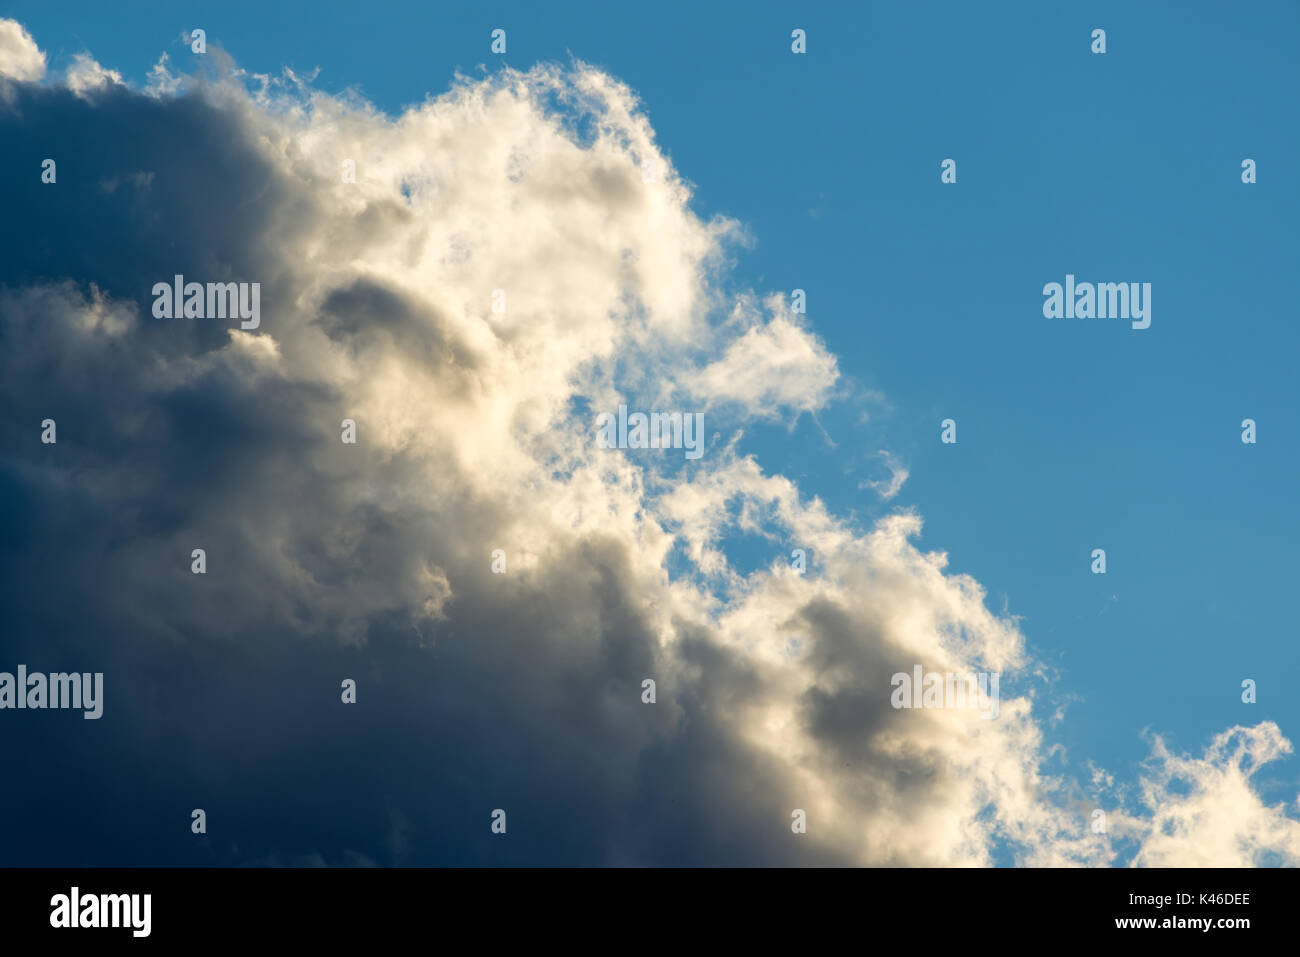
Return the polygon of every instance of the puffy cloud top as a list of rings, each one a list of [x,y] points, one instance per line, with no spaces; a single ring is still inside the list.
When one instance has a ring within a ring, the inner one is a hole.
[[[22,81],[37,81],[44,76],[46,68],[45,54],[40,50],[32,37],[17,21],[0,18],[0,77],[8,77]]]

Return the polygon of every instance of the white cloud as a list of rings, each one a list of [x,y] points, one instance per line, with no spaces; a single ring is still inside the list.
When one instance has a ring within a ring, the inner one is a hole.
[[[148,80],[145,90],[146,94],[160,98],[175,96],[182,88],[182,77],[171,72],[169,55],[164,52],[148,73]]]
[[[889,469],[890,475],[887,480],[865,480],[859,484],[859,488],[870,488],[877,492],[882,500],[889,501],[896,496],[909,476],[909,470],[902,465],[893,454],[885,450],[881,450],[876,454],[883,459],[885,466]]]
[[[766,323],[754,325],[728,343],[723,356],[708,365],[693,378],[692,387],[695,394],[714,402],[736,401],[742,404],[747,414],[756,417],[776,418],[787,412],[815,411],[825,405],[838,377],[837,360],[814,335],[796,323],[790,315],[776,313]]]
[[[40,50],[31,35],[15,20],[0,18],[0,75],[21,81],[34,82],[40,80],[44,75],[46,68],[46,60],[44,52]]]
[[[1293,747],[1274,722],[1265,721],[1253,727],[1237,726],[1217,734],[1202,757],[1172,754],[1161,737],[1154,738],[1152,756],[1141,779],[1141,798],[1148,811],[1133,824],[1141,843],[1133,864],[1154,867],[1244,867],[1300,865],[1300,824],[1282,805],[1268,806],[1261,801],[1253,782],[1260,768],[1293,752]]]
[[[83,95],[111,84],[122,85],[122,77],[119,72],[104,68],[89,54],[81,53],[75,55],[66,72],[65,83],[68,88],[79,95]]]

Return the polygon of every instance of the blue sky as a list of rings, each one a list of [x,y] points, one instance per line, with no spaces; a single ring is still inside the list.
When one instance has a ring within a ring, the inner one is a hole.
[[[1293,741],[1300,733],[1300,664],[1292,595],[1300,528],[1295,302],[1300,132],[1294,118],[1300,8],[1293,3],[705,4],[494,4],[132,3],[129,8],[9,0],[4,13],[25,24],[57,68],[83,49],[139,85],[162,50],[188,70],[181,32],[199,26],[250,72],[321,69],[315,84],[334,93],[351,86],[389,113],[446,89],[452,75],[575,57],[611,72],[639,93],[661,147],[695,189],[695,212],[738,218],[755,242],[737,253],[731,282],[765,292],[806,289],[810,323],[840,363],[842,398],[813,418],[748,430],[741,448],[864,525],[893,509],[915,507],[926,523],[920,546],[949,553],[951,571],[970,574],[988,590],[988,607],[1018,616],[1033,653],[1060,670],[1059,692],[1078,696],[1053,734],[1068,747],[1072,767],[1090,759],[1126,779],[1149,750],[1142,729],[1165,734],[1178,749],[1198,751],[1222,728],[1273,719]],[[1123,322],[1044,319],[1041,287],[1070,273],[1082,280],[1151,282],[1152,326],[1139,332]],[[885,504],[861,482],[884,477],[877,450],[889,449],[911,473],[897,498]],[[1300,762],[1294,756],[1271,765],[1260,787],[1268,803],[1295,798]],[[489,55],[489,32],[508,30],[508,55]],[[939,444],[940,420],[958,421],[958,444]],[[807,30],[808,54],[790,53],[790,30]],[[1258,704],[1240,702],[1241,679],[1258,681]],[[1242,418],[1257,420],[1258,444],[1240,442]],[[1090,574],[1092,548],[1106,549],[1107,574]],[[1106,29],[1107,53],[1090,53],[1091,29]],[[940,184],[943,159],[957,160],[958,183]],[[1257,161],[1258,184],[1242,184],[1240,162]]]

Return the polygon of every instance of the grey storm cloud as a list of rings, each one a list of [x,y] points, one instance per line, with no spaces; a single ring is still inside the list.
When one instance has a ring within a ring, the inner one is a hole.
[[[92,723],[32,712],[0,721],[7,763],[27,770],[0,794],[5,819],[28,822],[7,840],[8,864],[853,864],[1110,863],[1117,850],[1087,830],[1088,795],[1058,774],[1033,711],[1036,668],[1014,623],[987,612],[979,584],[911,545],[921,520],[899,512],[863,533],[720,440],[693,471],[594,445],[593,411],[640,400],[710,410],[712,429],[815,409],[832,395],[839,372],[822,342],[775,298],[720,293],[734,221],[699,219],[626,86],[580,63],[455,82],[447,93],[392,118],[351,97],[327,97],[289,76],[257,87],[233,71],[132,90],[89,62],[77,83],[39,85],[34,74],[0,76],[0,176],[5,229],[0,232],[0,579],[8,619],[2,667],[105,672],[104,718]],[[968,713],[914,713],[889,706],[889,676],[916,663],[946,671],[993,670],[1024,677],[993,723]],[[189,282],[260,282],[262,323],[152,317],[152,286],[180,274]],[[745,575],[728,566],[721,544],[750,508],[764,513],[777,546],[770,566]],[[1284,845],[1296,834],[1256,800],[1238,820]],[[1272,753],[1286,741],[1266,725],[1246,732],[1252,753]],[[794,574],[786,540],[815,551],[818,574]],[[1150,817],[1115,814],[1114,830],[1142,843]],[[190,834],[190,809],[207,811],[208,834]],[[494,807],[508,812],[507,837],[489,832]],[[340,703],[342,679],[357,680],[357,704]],[[190,573],[191,549],[206,550],[207,574]],[[807,811],[808,834],[791,833],[791,810]],[[40,443],[42,420],[57,420],[57,444]],[[340,441],[342,420],[357,422],[357,444]],[[643,679],[657,681],[657,702],[641,703]],[[56,159],[57,182],[41,182],[43,159]]]

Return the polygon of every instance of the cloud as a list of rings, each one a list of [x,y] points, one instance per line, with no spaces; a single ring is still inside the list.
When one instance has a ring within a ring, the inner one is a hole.
[[[1274,722],[1265,721],[1253,727],[1235,726],[1216,735],[1202,757],[1172,754],[1162,738],[1154,737],[1152,754],[1141,780],[1141,799],[1150,812],[1139,824],[1140,846],[1133,860],[1134,866],[1167,867],[1252,867],[1300,864],[1300,823],[1281,806],[1265,806],[1252,784],[1260,768],[1293,752],[1293,747]]]
[[[107,69],[102,66],[89,55],[84,53],[74,55],[72,64],[67,69],[65,79],[66,86],[76,94],[86,94],[110,84],[122,84],[122,75],[116,71]]]
[[[877,492],[881,499],[885,501],[890,500],[896,496],[909,476],[909,471],[889,451],[881,450],[876,454],[884,460],[884,464],[890,470],[890,476],[888,480],[865,480],[859,484],[859,488],[870,488]]]
[[[705,401],[713,429],[822,407],[837,382],[836,361],[811,331],[756,294],[726,295],[728,259],[744,232],[728,218],[701,219],[629,88],[580,61],[455,81],[446,93],[391,117],[354,96],[326,96],[292,75],[247,86],[239,73],[176,78],[165,65],[146,93],[108,82],[87,98],[74,89],[14,83],[0,120],[15,228],[0,233],[0,448],[0,594],[12,620],[8,657],[36,668],[105,671],[105,715],[92,733],[53,721],[26,725],[10,760],[43,770],[0,795],[0,813],[33,823],[10,846],[15,863],[106,864],[279,862],[665,864],[1108,864],[1116,859],[1108,838],[1089,833],[1085,788],[1068,778],[1034,714],[1054,696],[1013,620],[988,611],[982,586],[915,545],[922,519],[905,511],[864,530],[724,440],[694,462],[596,447],[595,410],[668,398]],[[1001,716],[890,707],[890,676],[918,664],[935,671],[1002,673]],[[153,319],[152,287],[179,274],[195,282],[260,282],[263,322],[251,333],[224,319]],[[765,540],[774,559],[753,571],[733,565],[726,546],[737,534]],[[59,160],[58,184],[42,184],[26,165],[33,154]],[[816,572],[797,574],[784,558],[797,546],[816,555]],[[491,809],[507,809],[509,842],[491,842]],[[189,834],[190,808],[209,811],[209,835]],[[1258,828],[1262,844],[1291,855],[1276,829]],[[357,681],[357,705],[339,702],[343,678]],[[38,441],[43,419],[57,420],[57,444]],[[190,573],[191,549],[206,550],[207,574]],[[792,810],[807,811],[808,834],[791,833]],[[343,419],[357,422],[357,444],[341,442]],[[656,681],[657,702],[641,703],[643,680]]]
[[[46,68],[45,54],[40,50],[31,36],[20,24],[13,20],[0,18],[0,77],[7,77],[20,81],[34,82],[42,78]]]
[[[693,376],[694,392],[708,400],[718,402],[740,402],[749,416],[774,418],[789,410],[796,412],[815,411],[825,404],[838,377],[837,362],[818,339],[795,322],[793,316],[783,313],[779,296],[768,304],[775,314],[766,322],[756,322],[727,344],[724,354]]]

